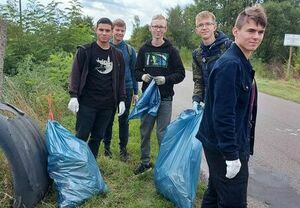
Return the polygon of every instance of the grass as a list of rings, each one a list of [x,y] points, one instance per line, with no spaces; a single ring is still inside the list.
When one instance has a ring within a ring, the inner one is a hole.
[[[13,185],[11,168],[10,168],[8,160],[7,160],[3,151],[1,147],[0,150],[0,203],[1,207],[11,207],[11,201],[13,194]]]
[[[104,150],[102,144],[97,160],[98,164],[101,169],[101,173],[109,189],[108,193],[104,195],[95,196],[82,205],[83,208],[98,207],[115,208],[115,207],[134,208],[147,207],[162,208],[171,208],[175,206],[172,203],[157,193],[154,185],[153,170],[142,175],[135,176],[133,173],[134,168],[139,164],[140,151],[139,120],[134,120],[130,121],[130,138],[128,146],[128,150],[131,155],[130,160],[125,163],[119,160],[118,134],[116,122],[117,123],[115,118],[115,124],[113,130],[113,137],[111,149],[114,157],[112,159],[104,157],[103,154]],[[54,189],[53,188],[37,207],[38,208],[43,208],[56,207],[56,195]],[[154,163],[158,150],[157,141],[153,133],[151,140],[151,158]],[[201,200],[203,193],[204,185],[200,183],[194,207],[200,207]],[[67,120],[69,121],[64,121],[68,125],[73,125],[74,121]]]
[[[274,80],[259,78],[257,78],[257,83],[259,91],[271,95],[278,97],[298,103],[300,103],[300,81],[298,80]]]

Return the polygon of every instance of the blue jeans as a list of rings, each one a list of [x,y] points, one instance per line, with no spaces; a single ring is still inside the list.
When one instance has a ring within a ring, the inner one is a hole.
[[[150,155],[151,151],[150,142],[151,133],[153,129],[156,120],[156,133],[158,141],[158,145],[160,146],[162,140],[166,129],[169,124],[170,124],[172,111],[172,101],[161,101],[161,103],[156,117],[154,117],[148,114],[145,114],[141,119],[140,133],[141,135],[141,162],[144,164],[149,164],[150,160]]]
[[[100,143],[104,136],[105,129],[107,128],[108,123],[113,111],[112,109],[96,109],[88,107],[83,105],[79,105],[79,110],[77,114],[76,123],[76,137],[84,141],[88,140],[88,144],[89,147],[95,157],[97,159]],[[90,137],[89,141],[88,139],[90,135]]]
[[[220,152],[208,150],[207,148],[203,147],[209,170],[209,175],[208,186],[204,194],[202,202],[202,208],[247,208],[247,189],[249,173],[248,170],[248,160],[244,159],[243,161],[241,158],[241,168],[238,174],[234,178],[230,179],[225,177],[226,173],[226,165],[225,160]]]
[[[125,106],[126,108],[124,114],[119,117],[118,116],[119,128],[119,143],[120,149],[126,149],[128,143],[129,133],[129,124],[128,120],[129,112],[132,100],[133,93],[133,89],[127,88],[126,91],[126,95]],[[109,149],[111,143],[112,135],[112,130],[115,116],[116,110],[115,108],[114,110],[108,125],[106,129],[103,142],[104,142],[105,148]]]

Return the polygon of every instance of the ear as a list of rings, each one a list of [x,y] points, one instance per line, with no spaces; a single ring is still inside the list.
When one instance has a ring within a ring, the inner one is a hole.
[[[235,25],[232,29],[232,33],[234,37],[236,37],[238,33],[238,29]]]
[[[150,24],[148,28],[151,33],[151,26]]]
[[[217,29],[217,23],[216,23],[212,26],[214,26],[214,33]]]

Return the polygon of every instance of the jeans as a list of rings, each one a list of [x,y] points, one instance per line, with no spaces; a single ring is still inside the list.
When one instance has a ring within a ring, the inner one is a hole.
[[[141,162],[144,164],[149,164],[150,160],[150,151],[151,153],[150,141],[151,133],[153,129],[156,120],[156,133],[158,141],[158,145],[160,146],[162,140],[166,129],[169,124],[170,124],[172,111],[172,101],[161,101],[161,103],[156,117],[154,117],[148,114],[143,115],[141,119],[140,134],[141,132]]]
[[[92,108],[82,105],[80,105],[76,120],[76,137],[79,138],[84,141],[88,141],[88,145],[95,158],[97,158],[98,153],[101,140],[103,139],[105,130],[107,127],[108,123],[113,111],[112,109],[96,109]],[[90,139],[88,140],[89,136],[90,136]]]
[[[219,152],[215,151],[208,150],[207,148],[203,147],[209,170],[208,186],[204,194],[202,202],[202,208],[247,208],[247,189],[249,173],[248,168],[248,160],[244,159],[244,160],[240,159],[241,163],[241,168],[238,174],[234,178],[230,179],[225,177],[226,173],[226,165],[224,157]]]
[[[119,117],[118,116],[119,126],[119,143],[120,149],[126,149],[127,143],[128,145],[129,131],[129,124],[128,120],[129,112],[132,100],[133,93],[133,89],[127,88],[126,91],[126,95],[125,106],[126,108],[124,114]],[[105,133],[103,143],[104,141],[105,148],[109,149],[111,143],[112,135],[112,131],[115,115],[117,109],[114,109],[114,110]]]

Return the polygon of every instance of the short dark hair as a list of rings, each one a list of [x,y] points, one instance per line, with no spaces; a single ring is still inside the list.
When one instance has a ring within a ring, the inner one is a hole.
[[[253,20],[257,25],[261,25],[264,29],[267,25],[267,17],[263,7],[258,4],[255,5],[250,7],[248,7],[241,12],[238,16],[235,23],[235,27],[240,28],[238,29],[242,28],[243,25],[250,20]]]
[[[109,18],[103,17],[104,18],[100,18],[97,22],[97,23],[96,27],[97,26],[100,24],[108,24],[112,26],[113,26],[112,22]]]

